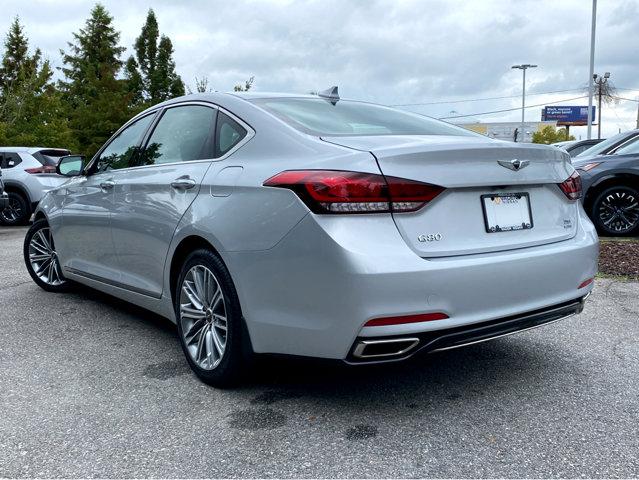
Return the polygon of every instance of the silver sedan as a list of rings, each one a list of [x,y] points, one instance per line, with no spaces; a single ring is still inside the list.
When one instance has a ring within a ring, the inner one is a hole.
[[[430,118],[374,104],[342,100],[334,89],[315,96],[251,93],[189,95],[154,106],[127,122],[90,161],[74,155],[62,159],[57,170],[70,180],[47,194],[39,205],[24,244],[24,259],[34,281],[47,291],[65,292],[77,281],[175,320],[186,359],[200,379],[219,387],[236,381],[248,370],[253,354],[265,353],[337,359],[354,365],[400,360],[416,354],[458,347],[546,324],[580,312],[593,285],[598,255],[598,235],[580,205],[581,182],[566,153],[552,147],[499,142]]]

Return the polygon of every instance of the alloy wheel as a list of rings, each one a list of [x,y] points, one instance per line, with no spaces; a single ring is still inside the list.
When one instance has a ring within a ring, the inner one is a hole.
[[[639,200],[632,190],[623,188],[619,188],[611,191],[601,199],[598,208],[598,214],[601,225],[611,232],[622,234],[632,232],[639,224]]]
[[[33,271],[41,281],[48,285],[57,286],[64,284],[66,280],[62,276],[60,269],[59,261],[56,253],[52,235],[48,227],[44,227],[34,233],[29,243],[28,253],[30,265]]]
[[[10,222],[14,222],[21,218],[23,214],[21,203],[14,197],[10,197],[8,206],[1,212],[3,217],[5,221]]]
[[[185,276],[180,289],[180,319],[182,336],[191,360],[199,367],[205,370],[213,370],[219,365],[225,353],[227,341],[227,317],[226,300],[220,284],[214,274],[209,269],[202,265],[196,265],[189,270]]]

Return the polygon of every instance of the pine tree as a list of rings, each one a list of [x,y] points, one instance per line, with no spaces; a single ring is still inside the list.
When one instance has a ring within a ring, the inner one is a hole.
[[[43,61],[39,50],[30,56],[28,41],[17,17],[11,26],[5,42],[5,50],[0,71],[1,92],[0,99],[0,145],[6,145],[64,147],[75,150],[76,144],[66,118],[60,94],[50,82],[52,71],[48,60]]]
[[[113,19],[101,4],[96,4],[82,29],[73,34],[74,42],[68,42],[69,49],[68,53],[62,52],[65,67],[61,68],[66,78],[59,83],[69,109],[68,113],[71,126],[78,140],[81,152],[89,156],[93,155],[99,148],[131,115],[129,105],[131,96],[127,91],[127,82],[117,78],[123,64],[119,57],[125,49],[118,45],[120,35],[112,25]]]
[[[41,57],[41,52],[37,48],[33,56],[28,55],[28,40],[24,33],[23,27],[20,23],[19,19],[16,15],[11,25],[4,43],[5,49],[0,70],[0,93],[6,94],[7,90],[22,80],[29,78],[34,74]]]
[[[185,91],[184,84],[175,70],[175,63],[173,59],[173,48],[171,40],[164,35],[160,35],[158,23],[154,11],[150,9],[140,35],[134,43],[135,57],[131,56],[128,60],[126,66],[126,76],[129,82],[129,91],[131,92],[133,105],[152,105],[177,96],[184,95]]]

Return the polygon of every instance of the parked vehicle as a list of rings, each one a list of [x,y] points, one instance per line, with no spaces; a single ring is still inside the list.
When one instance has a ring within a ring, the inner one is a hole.
[[[639,234],[639,135],[636,136],[615,149],[612,153],[582,159],[578,158],[574,159],[573,164],[582,177],[584,196],[584,208],[601,234],[612,236],[623,236]]]
[[[575,140],[559,142],[552,144],[551,145],[562,149],[569,153],[572,158],[576,156],[595,145],[605,140],[606,139],[586,139],[584,140]]]
[[[127,122],[86,165],[82,157],[71,156],[61,160],[57,172],[73,178],[49,192],[39,205],[24,244],[24,259],[34,281],[46,291],[62,292],[78,281],[175,320],[186,359],[198,377],[212,385],[223,385],[238,379],[254,352],[338,359],[351,364],[397,361],[421,352],[451,349],[541,325],[581,312],[597,269],[598,237],[579,202],[581,182],[566,153],[548,146],[500,142],[430,118],[378,105],[339,99],[336,88],[317,97],[252,93],[189,95],[154,106]]]
[[[69,179],[55,173],[55,168],[60,158],[71,153],[67,150],[61,149],[17,147],[0,147],[0,167],[3,171],[4,175],[5,188],[9,198],[9,205],[0,211],[0,225],[23,225],[27,223],[42,197],[49,190],[62,184]]]
[[[4,186],[2,178],[2,170],[0,167],[0,211],[1,211],[9,205],[9,200],[7,195],[4,190]]]
[[[581,159],[588,158],[600,155],[610,154],[614,154],[617,149],[620,148],[626,144],[635,140],[639,137],[639,129],[635,129],[617,134],[589,148],[576,156],[575,159]]]

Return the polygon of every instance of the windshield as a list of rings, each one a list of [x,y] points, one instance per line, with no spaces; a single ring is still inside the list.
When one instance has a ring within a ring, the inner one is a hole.
[[[251,102],[276,116],[293,127],[308,134],[319,136],[353,136],[376,135],[435,135],[476,136],[477,134],[456,126],[424,116],[383,106],[362,102],[339,100],[334,106],[330,101],[319,98],[270,98],[252,99]]]
[[[629,132],[624,132],[618,134],[603,141],[589,148],[575,157],[589,157],[598,155],[603,153],[615,145],[615,144],[619,143],[629,136]]]

